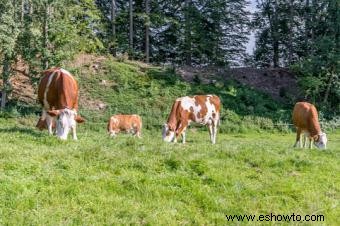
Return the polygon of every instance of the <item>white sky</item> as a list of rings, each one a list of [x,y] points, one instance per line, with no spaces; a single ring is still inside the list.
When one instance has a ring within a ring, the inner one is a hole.
[[[249,40],[246,46],[246,51],[248,54],[252,54],[255,46],[255,34],[252,32],[249,36]],[[247,10],[251,11],[249,12],[254,12],[256,9],[256,0],[249,0],[250,3],[248,7],[247,5]]]

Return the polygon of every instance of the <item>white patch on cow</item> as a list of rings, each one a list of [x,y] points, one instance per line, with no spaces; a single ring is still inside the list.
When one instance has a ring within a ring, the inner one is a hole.
[[[205,125],[206,124],[213,124],[213,122],[214,122],[217,115],[216,113],[216,109],[214,105],[210,102],[210,97],[211,97],[210,95],[205,103],[205,104],[207,108],[207,113],[204,118]],[[215,117],[214,115],[215,113]]]
[[[49,88],[56,72],[55,70],[50,76],[49,75],[48,81],[45,88],[43,103],[44,103],[44,108],[48,110],[50,109],[50,106],[47,100],[47,94],[49,90]]]
[[[163,141],[167,142],[171,142],[173,141],[175,137],[175,133],[174,131],[170,131],[169,127],[166,123],[163,125],[162,134]]]
[[[195,122],[200,123],[205,123],[201,120],[204,119],[199,117],[202,107],[199,105],[194,104],[196,103],[194,98],[192,98],[185,96],[187,97],[178,98],[177,101],[181,101],[181,106],[183,109],[184,110],[191,112],[193,109],[193,113],[195,116]],[[190,121],[190,119],[188,122],[189,125]]]
[[[112,130],[109,132],[110,136],[110,137],[114,138],[116,136],[116,132]]]
[[[60,72],[63,72],[61,73],[68,75],[74,82],[75,80],[73,76],[72,76],[70,72],[62,68],[60,68]]]
[[[318,148],[322,149],[326,149],[328,139],[327,141],[327,138],[326,133],[320,133],[319,136],[319,140],[318,142],[314,142],[314,143]]]
[[[70,76],[71,77],[73,77],[70,72],[62,68],[60,68],[60,71],[64,74],[66,74]]]
[[[119,121],[116,117],[112,116],[111,119],[112,122],[116,124],[120,122]]]
[[[76,131],[76,123],[75,118],[77,114],[75,110],[68,109],[65,109],[61,110],[57,120],[57,135],[60,139],[65,140],[67,139],[68,134],[72,128],[73,134],[73,139],[76,140],[77,140]]]

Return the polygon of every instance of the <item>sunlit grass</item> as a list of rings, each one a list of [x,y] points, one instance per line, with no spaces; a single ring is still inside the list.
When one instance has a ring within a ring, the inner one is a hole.
[[[115,139],[110,139],[106,133],[104,124],[93,131],[84,125],[78,128],[78,141],[60,141],[44,132],[37,131],[33,126],[34,119],[22,117],[19,121],[0,119],[0,224],[21,225],[80,225],[141,224],[162,225],[193,224],[197,225],[228,224],[225,214],[325,214],[325,225],[336,225],[339,220],[340,176],[340,144],[339,133],[329,133],[329,149],[325,151],[292,148],[295,135],[278,133],[220,134],[216,145],[210,145],[207,131],[188,131],[188,144],[166,144],[161,141],[160,131],[143,130],[143,139],[135,139],[128,135],[121,134]]]

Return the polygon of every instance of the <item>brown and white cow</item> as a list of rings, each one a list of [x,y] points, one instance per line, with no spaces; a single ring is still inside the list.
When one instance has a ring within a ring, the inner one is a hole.
[[[115,137],[120,131],[125,131],[123,132],[131,133],[139,138],[141,137],[142,121],[141,117],[138,115],[134,114],[132,115],[115,115],[111,116],[108,122],[107,126],[107,130],[111,137]]]
[[[77,140],[76,129],[76,122],[81,123],[85,120],[79,116],[77,112],[78,110],[78,87],[77,82],[69,72],[61,68],[52,68],[42,72],[43,76],[40,81],[38,89],[38,99],[42,107],[42,114],[36,126],[41,130],[47,127],[49,134],[53,134],[53,127],[56,127],[56,135],[61,139],[66,140],[69,132],[72,128],[73,140]]]
[[[318,114],[317,110],[314,105],[306,102],[299,102],[295,104],[293,111],[293,123],[297,130],[296,141],[294,147],[298,146],[302,147],[302,143],[300,142],[301,134],[304,133],[304,142],[303,147],[305,147],[306,141],[306,137],[308,137],[310,144],[310,148],[312,148],[312,139],[317,148],[325,149],[327,144],[327,139],[326,134],[321,131],[320,125],[318,119]]]
[[[182,143],[185,143],[186,135],[185,133],[187,128],[191,121],[204,125],[208,125],[209,129],[210,139],[214,145],[216,141],[217,129],[220,117],[220,107],[221,103],[219,97],[214,95],[197,95],[192,97],[188,96],[179,98],[174,102],[169,116],[168,117],[167,123],[164,124],[162,134],[163,140],[167,142],[177,142],[177,138],[182,134]]]

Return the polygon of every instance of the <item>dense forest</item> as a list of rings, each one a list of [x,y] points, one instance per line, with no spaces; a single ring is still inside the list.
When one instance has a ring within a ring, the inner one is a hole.
[[[2,86],[2,96],[1,107],[4,108],[6,103],[6,94],[11,91],[11,85],[9,81],[14,69],[12,65],[19,60],[23,60],[28,66],[32,77],[48,67],[61,65],[79,52],[109,55],[143,61],[154,64],[171,64],[175,66],[187,65],[205,67],[211,66],[226,67],[242,66],[259,67],[281,67],[288,68],[296,74],[306,99],[319,104],[332,111],[340,112],[340,83],[339,79],[340,63],[340,13],[339,0],[257,0],[257,9],[253,14],[247,10],[248,1],[244,0],[123,0],[0,0],[0,54]],[[250,32],[255,32],[255,47],[253,55],[246,54],[246,46]]]

